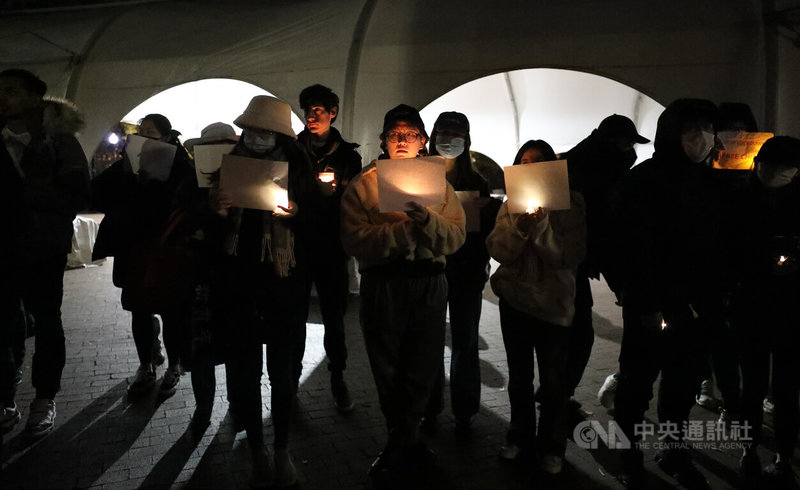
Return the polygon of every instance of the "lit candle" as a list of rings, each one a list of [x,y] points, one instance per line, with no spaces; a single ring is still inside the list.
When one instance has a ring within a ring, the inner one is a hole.
[[[273,197],[274,202],[276,207],[275,211],[283,212],[278,207],[280,206],[285,207],[289,207],[288,198],[288,191],[277,186],[272,189]]]
[[[335,178],[335,176],[334,172],[320,172],[318,176],[318,177],[321,182],[328,183],[333,182]]]
[[[667,325],[666,321],[662,318],[661,325],[661,330],[662,330],[666,329]]]
[[[532,213],[536,211],[536,209],[540,207],[540,203],[537,199],[532,199],[527,202],[526,207],[526,213]]]
[[[784,256],[780,256],[778,260],[778,266],[782,266],[788,259],[788,257]]]

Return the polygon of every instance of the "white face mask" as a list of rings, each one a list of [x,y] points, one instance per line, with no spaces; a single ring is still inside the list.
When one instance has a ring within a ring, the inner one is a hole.
[[[685,154],[692,162],[699,163],[704,161],[714,146],[715,133],[704,131],[692,131],[681,135],[681,143]]]
[[[448,139],[444,138],[436,143],[435,148],[440,155],[448,159],[455,159],[463,153],[465,148],[465,138],[455,137]]]
[[[760,162],[755,165],[756,176],[765,187],[772,188],[780,188],[789,184],[798,174],[798,168],[793,166],[780,164],[769,164],[765,165]]]
[[[257,153],[265,153],[270,151],[276,147],[276,135],[274,134],[263,135],[259,134],[249,133],[245,130],[243,137],[245,147],[250,150]]]

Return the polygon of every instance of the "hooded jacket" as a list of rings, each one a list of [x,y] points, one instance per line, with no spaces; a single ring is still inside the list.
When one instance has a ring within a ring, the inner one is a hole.
[[[23,263],[33,263],[43,259],[70,252],[73,229],[72,223],[77,213],[87,206],[89,193],[89,178],[87,161],[82,148],[74,135],[84,123],[75,106],[66,100],[46,99],[34,119],[35,123],[27,129],[32,139],[23,152],[19,165],[22,175],[18,172],[8,172],[9,177],[15,180],[9,185],[21,187],[22,201],[21,211],[23,216],[15,234]],[[15,167],[12,158],[4,145],[0,145],[0,168],[6,169]],[[5,122],[0,120],[0,127],[5,127]]]
[[[715,289],[712,284],[722,263],[716,250],[720,192],[708,166],[693,162],[686,156],[681,143],[681,133],[685,124],[702,119],[711,122],[716,120],[716,106],[709,101],[698,99],[679,99],[668,106],[659,118],[654,144],[655,150],[652,158],[632,168],[623,178],[612,215],[617,268],[622,272],[622,294],[624,305],[637,308],[644,314],[673,309],[684,309]]]

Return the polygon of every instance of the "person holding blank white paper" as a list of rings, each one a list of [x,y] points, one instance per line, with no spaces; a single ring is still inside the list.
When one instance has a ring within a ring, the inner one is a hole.
[[[479,355],[479,330],[484,286],[489,277],[489,255],[484,242],[493,227],[501,202],[490,197],[488,184],[473,168],[469,149],[471,144],[469,119],[460,112],[443,112],[438,117],[431,132],[431,155],[440,155],[445,158],[446,178],[458,194],[467,214],[466,239],[464,245],[457,251],[447,257],[446,272],[448,287],[449,320],[452,340],[450,370],[450,388],[452,412],[455,418],[455,431],[457,436],[464,437],[470,434],[472,416],[479,412],[481,385]],[[435,431],[437,415],[442,411],[444,403],[444,365],[429,401],[422,427],[428,433]],[[471,228],[470,217],[474,220]]]
[[[464,212],[451,185],[443,182],[444,202],[426,207],[411,201],[406,212],[379,212],[378,166],[373,162],[349,185],[342,198],[342,241],[346,252],[357,258],[362,276],[360,320],[370,364],[389,433],[388,445],[370,468],[369,475],[389,473],[400,475],[403,471],[423,468],[432,463],[433,455],[418,440],[417,428],[443,361],[447,284],[444,273],[445,257],[459,249],[465,240],[465,221]],[[380,146],[390,159],[416,158],[424,148],[427,140],[423,121],[415,108],[401,104],[385,114]]]
[[[271,210],[235,207],[232,189],[225,189],[222,181],[219,189],[212,189],[212,204],[221,219],[222,239],[217,279],[211,284],[211,301],[225,332],[229,335],[230,349],[226,362],[226,377],[230,410],[237,430],[245,430],[250,447],[253,467],[250,483],[254,487],[295,485],[298,475],[288,452],[289,428],[291,409],[301,371],[306,332],[305,327],[308,297],[306,292],[307,268],[308,216],[314,212],[317,191],[309,160],[297,142],[291,126],[291,109],[289,104],[273,97],[260,95],[253,98],[244,112],[233,123],[244,130],[231,155],[275,162],[288,162],[288,203]],[[266,362],[271,391],[271,415],[274,427],[274,474],[263,438],[261,383],[264,342],[268,345]]]
[[[507,355],[509,374],[508,388],[511,410],[511,424],[507,434],[507,441],[499,454],[503,459],[514,460],[539,450],[539,468],[548,473],[555,474],[561,471],[566,445],[565,409],[568,396],[567,357],[569,346],[569,331],[574,315],[574,299],[576,292],[576,271],[586,252],[586,226],[583,199],[578,193],[570,192],[570,209],[550,211],[539,206],[524,213],[510,213],[507,201],[501,206],[494,229],[486,240],[489,254],[501,264],[491,278],[492,289],[499,298],[501,329]],[[556,160],[551,146],[542,140],[530,140],[521,147],[514,161],[514,165]],[[541,413],[537,434],[534,394],[534,350],[539,364]]]

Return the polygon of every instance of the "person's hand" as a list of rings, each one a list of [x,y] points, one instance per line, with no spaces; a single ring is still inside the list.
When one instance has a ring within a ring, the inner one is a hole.
[[[211,205],[213,210],[218,214],[223,217],[227,217],[230,209],[232,207],[233,201],[231,196],[220,189],[215,193],[211,194]]]
[[[520,232],[527,233],[530,229],[532,227],[543,219],[546,215],[546,211],[541,207],[539,207],[531,213],[525,213],[518,216],[516,224],[517,224],[517,228]]]
[[[658,311],[650,314],[643,314],[641,318],[643,328],[647,331],[660,330],[666,328],[666,324],[664,320],[662,312]]]
[[[336,181],[325,182],[317,180],[319,190],[323,196],[327,197],[331,196],[335,193],[336,189]]]
[[[290,200],[287,207],[282,206],[278,205],[276,210],[273,212],[275,217],[284,219],[294,217],[298,211],[298,207],[296,203]]]
[[[429,211],[423,206],[419,204],[414,201],[409,201],[406,205],[413,209],[406,211],[407,216],[417,223],[423,225],[429,221],[430,217]]]

